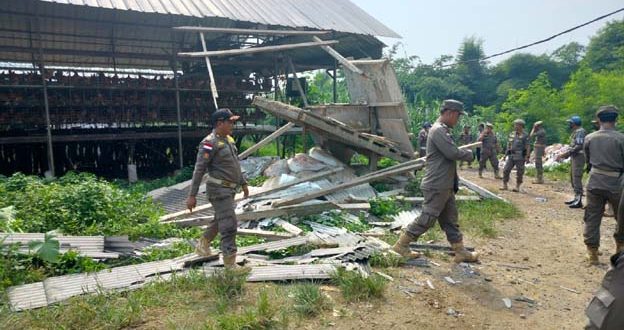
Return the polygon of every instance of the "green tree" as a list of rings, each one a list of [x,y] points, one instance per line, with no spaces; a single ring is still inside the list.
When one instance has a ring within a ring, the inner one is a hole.
[[[595,36],[591,38],[584,61],[588,64],[590,68],[596,71],[603,70],[620,70],[624,69],[624,20],[619,21],[614,21],[610,22],[598,32]]]

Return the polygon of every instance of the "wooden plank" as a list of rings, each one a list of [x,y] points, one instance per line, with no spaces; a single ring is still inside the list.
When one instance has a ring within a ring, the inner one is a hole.
[[[298,179],[280,186],[268,190],[257,192],[250,196],[250,198],[255,197],[259,197],[268,195],[284,190],[288,188],[304,182],[314,181],[320,179],[321,179],[344,170],[344,167],[338,167],[333,169],[321,172],[305,177]],[[166,215],[160,218],[160,221],[168,221],[183,215],[192,214],[188,210],[185,210]],[[195,208],[193,212],[196,212],[209,209],[212,209],[212,205],[208,203]],[[237,202],[244,199],[241,197],[234,200]]]
[[[237,231],[237,235],[246,236],[255,236],[264,238],[270,241],[280,240],[290,238],[296,235],[289,233],[284,233],[255,229],[243,229],[239,228]]]
[[[248,212],[244,212],[236,215],[238,221],[245,221],[256,220],[266,218],[270,218],[288,215],[297,215],[301,216],[319,213],[324,211],[338,208],[338,205],[330,202],[322,202],[318,203],[310,203],[273,208],[272,207],[268,207],[258,210]],[[206,217],[199,217],[195,218],[178,220],[169,222],[183,227],[196,226],[201,226],[211,222],[215,218],[212,216],[208,216]]]
[[[189,26],[181,26],[177,27],[173,27],[174,30],[184,32],[199,32],[218,33],[235,34],[246,35],[246,34],[257,35],[312,35],[312,36],[329,34],[332,31],[310,31],[288,30],[279,30],[257,29],[243,29],[235,28],[213,27]]]
[[[397,196],[396,199],[405,202],[416,205],[421,204],[424,202],[424,197],[411,197]],[[456,201],[477,201],[481,200],[481,196],[474,196],[456,195],[455,197]]]
[[[235,49],[200,52],[184,52],[178,53],[178,56],[183,57],[210,57],[233,56],[251,54],[265,52],[276,52],[295,49],[313,47],[324,46],[338,44],[338,40],[327,40],[329,41],[313,42],[308,42],[293,44],[279,45],[271,46],[253,47],[241,49]]]
[[[282,219],[278,219],[273,223],[279,226],[283,229],[292,234],[296,236],[300,235],[303,231],[303,230],[296,226]]]
[[[332,48],[328,46],[321,46],[321,48],[334,58],[345,67],[351,71],[360,75],[364,74],[365,73],[356,66],[351,63],[339,53]],[[313,40],[317,42],[322,42],[322,39],[321,39],[316,36],[312,36]]]
[[[256,151],[285,133],[295,126],[295,124],[291,122],[288,123],[266,137],[256,144],[251,147],[247,149],[238,156],[241,161]]]
[[[309,105],[307,98],[299,80],[296,69],[295,68],[291,58],[289,56],[288,58],[288,63],[291,73],[293,74],[295,87],[296,87],[303,102],[305,108],[307,108]],[[306,149],[304,148],[304,150],[308,150]]]
[[[405,123],[402,119],[385,119],[379,118],[379,126],[384,136],[398,143],[400,147],[404,152],[415,153],[407,131]]]
[[[366,202],[367,203],[343,203],[337,204],[338,208],[342,210],[349,211],[366,211],[370,210],[370,203]]]
[[[475,192],[485,199],[494,199],[502,201],[506,203],[510,202],[498,195],[493,193],[486,189],[472,182],[460,177],[459,181],[460,183],[461,184],[465,186],[469,189]]]

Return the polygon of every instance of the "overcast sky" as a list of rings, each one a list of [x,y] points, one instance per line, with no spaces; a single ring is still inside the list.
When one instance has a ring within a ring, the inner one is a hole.
[[[429,64],[437,57],[443,54],[455,55],[464,37],[475,36],[483,39],[486,55],[502,51],[539,40],[623,7],[624,1],[618,0],[447,0],[351,0],[377,19],[402,36],[403,39],[381,38],[388,46],[402,41],[406,55],[418,55],[424,63]],[[538,54],[552,51],[564,44],[575,41],[587,46],[589,38],[610,20],[624,19],[624,13],[619,13],[609,18],[596,22],[550,41],[522,51]],[[509,54],[491,60],[495,63],[511,55]],[[405,55],[403,48],[399,48],[401,55]]]

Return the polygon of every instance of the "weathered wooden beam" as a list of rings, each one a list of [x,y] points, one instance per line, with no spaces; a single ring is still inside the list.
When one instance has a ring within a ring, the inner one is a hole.
[[[343,166],[325,171],[319,172],[315,174],[295,180],[280,186],[266,190],[257,192],[251,195],[250,194],[250,198],[264,196],[272,194],[286,189],[301,183],[318,180],[339,172],[344,170]],[[167,221],[186,214],[192,214],[187,210],[177,212],[173,213],[162,216],[159,220],[162,221]],[[194,209],[194,213],[195,212],[212,208],[212,205],[208,203],[200,206]],[[242,197],[235,199],[235,203],[243,199]]]
[[[461,184],[465,186],[469,189],[475,192],[485,199],[494,199],[502,201],[506,203],[510,203],[507,200],[496,194],[495,194],[488,190],[472,182],[460,177],[459,181],[460,183]]]
[[[288,123],[266,137],[256,144],[251,147],[247,149],[238,156],[241,161],[246,158],[253,153],[264,146],[291,129],[295,124],[291,122]]]
[[[296,87],[302,99],[305,109],[309,106],[307,98],[302,86],[300,82],[295,68],[291,58],[289,56],[288,58],[288,62],[289,68],[292,74],[293,74],[295,87]]]
[[[327,40],[329,41],[315,42],[308,42],[292,44],[270,46],[254,47],[239,49],[220,50],[200,52],[184,52],[178,53],[178,56],[183,57],[208,57],[233,56],[257,53],[266,52],[276,52],[301,48],[314,47],[337,44],[338,40]]]
[[[324,35],[332,32],[330,31],[308,31],[288,30],[246,29],[232,28],[212,27],[190,26],[181,26],[177,27],[173,27],[174,30],[182,32],[199,32],[216,33],[237,34],[244,35],[248,34],[255,35],[314,35],[312,36],[320,35]]]
[[[264,238],[270,241],[274,241],[279,240],[290,238],[297,236],[290,233],[285,233],[270,231],[255,229],[243,229],[239,228],[237,231],[237,235],[248,236],[254,236]]]
[[[321,48],[333,57],[345,67],[355,73],[362,75],[364,74],[364,72],[356,66],[350,62],[339,53],[329,46],[321,46]],[[317,42],[321,42],[324,41],[316,36],[312,36],[313,40]]]

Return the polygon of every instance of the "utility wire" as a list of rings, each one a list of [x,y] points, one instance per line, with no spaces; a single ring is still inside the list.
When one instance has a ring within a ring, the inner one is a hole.
[[[580,28],[618,13],[624,11],[624,7],[614,11],[607,14],[601,16],[589,21],[566,30],[541,40],[528,44],[521,46],[497,53],[477,59],[473,59],[464,61],[460,61],[448,64],[437,66],[441,68],[463,63],[478,62],[513,52],[519,50],[527,48],[543,43],[547,42],[556,38],[560,36],[571,32]]]

